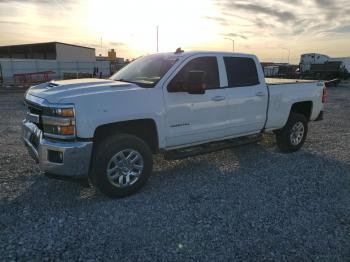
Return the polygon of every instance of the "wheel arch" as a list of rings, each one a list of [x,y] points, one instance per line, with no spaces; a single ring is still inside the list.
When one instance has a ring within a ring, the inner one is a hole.
[[[293,103],[291,107],[289,116],[293,113],[297,113],[305,116],[305,117],[309,122],[312,113],[313,103],[312,101],[303,101],[299,102]]]
[[[159,149],[159,144],[157,127],[156,122],[152,119],[139,119],[135,120],[131,120],[111,123],[101,125],[96,128],[94,132],[93,141],[95,145],[96,145],[106,137],[120,133],[123,133],[137,136],[138,137],[147,143],[153,153],[157,153]]]

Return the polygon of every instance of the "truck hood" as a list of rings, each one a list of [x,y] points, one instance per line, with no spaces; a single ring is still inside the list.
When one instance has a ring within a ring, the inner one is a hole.
[[[77,79],[69,80],[53,81],[41,84],[31,87],[28,91],[29,94],[38,97],[42,98],[46,100],[51,103],[58,103],[64,99],[71,98],[79,96],[90,95],[108,92],[125,91],[133,89],[140,89],[140,87],[134,84],[111,80],[109,79],[99,79],[90,78],[86,79]]]

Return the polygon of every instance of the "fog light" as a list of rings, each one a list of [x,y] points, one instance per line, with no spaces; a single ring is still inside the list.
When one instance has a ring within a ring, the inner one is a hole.
[[[48,150],[48,160],[49,162],[58,163],[63,163],[63,153],[59,151],[52,150]]]

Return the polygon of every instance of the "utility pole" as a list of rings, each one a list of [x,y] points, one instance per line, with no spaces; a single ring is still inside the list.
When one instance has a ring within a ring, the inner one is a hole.
[[[100,42],[100,53],[102,57],[102,37],[101,35]]]
[[[232,41],[232,52],[234,52],[234,39],[230,38],[226,38],[224,39]]]
[[[290,48],[288,48],[288,64],[290,64]]]
[[[156,36],[156,40],[157,54],[159,51],[159,35],[158,37],[159,31],[159,27],[157,24]]]
[[[283,49],[287,51],[288,51],[288,65],[290,62],[290,48],[281,48]]]

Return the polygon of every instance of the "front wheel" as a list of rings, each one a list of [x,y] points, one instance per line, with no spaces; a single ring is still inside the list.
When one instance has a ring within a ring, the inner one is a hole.
[[[95,151],[90,175],[92,182],[100,191],[110,197],[122,197],[133,194],[141,188],[147,181],[152,171],[152,154],[147,144],[139,138],[135,136],[124,134],[109,137],[97,145],[96,151]]]
[[[308,130],[307,121],[306,116],[296,113],[291,113],[287,122],[285,126],[280,130],[276,131],[276,139],[277,145],[282,152],[295,152],[301,148],[306,138]]]

